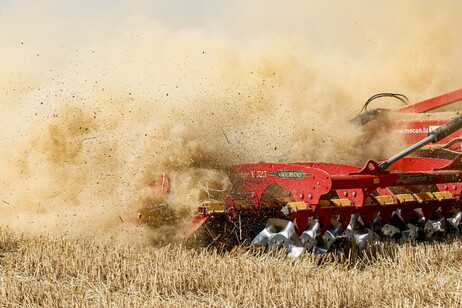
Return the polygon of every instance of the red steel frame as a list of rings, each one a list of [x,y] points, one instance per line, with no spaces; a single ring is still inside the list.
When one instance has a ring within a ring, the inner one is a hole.
[[[225,203],[230,219],[236,218],[237,213],[244,211],[257,211],[262,209],[260,203],[262,195],[270,185],[277,184],[290,194],[296,202],[307,205],[295,211],[289,211],[288,218],[295,220],[297,233],[301,234],[306,228],[309,218],[317,218],[321,224],[323,233],[329,228],[331,218],[336,216],[340,222],[347,226],[353,213],[359,213],[364,223],[368,224],[372,221],[374,213],[379,213],[383,224],[387,223],[394,211],[401,210],[401,217],[407,223],[411,220],[414,210],[419,208],[427,220],[430,219],[435,210],[439,208],[445,217],[450,217],[452,208],[460,208],[460,197],[462,189],[462,173],[460,169],[462,156],[458,157],[452,161],[442,159],[426,158],[405,158],[393,165],[394,169],[390,171],[380,172],[377,163],[371,160],[367,162],[363,168],[345,165],[324,163],[260,164],[251,164],[234,166],[230,170],[235,183],[240,189],[240,196],[229,196],[225,197]],[[413,200],[402,202],[387,187],[426,185],[435,184],[440,191],[449,191],[454,197],[444,200],[427,200],[421,201]],[[351,200],[351,205],[341,206],[319,206],[322,196],[334,190],[340,198]],[[377,202],[367,203],[368,198],[376,201],[372,194],[376,189],[380,196],[387,195],[391,196],[394,202],[389,204],[381,204]],[[249,206],[244,208],[235,207],[234,198],[245,199]],[[211,213],[202,213],[201,217],[197,217],[197,224],[203,223]]]
[[[419,113],[426,112],[458,101],[462,100],[462,88],[436,97],[434,97],[414,104],[395,109],[394,111],[398,112]]]

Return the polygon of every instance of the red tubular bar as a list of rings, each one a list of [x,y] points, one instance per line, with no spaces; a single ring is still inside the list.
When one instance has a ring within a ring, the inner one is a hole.
[[[446,170],[442,171],[414,172],[395,173],[391,173],[379,175],[337,175],[331,176],[332,182],[332,190],[362,188],[372,188],[374,189],[384,187],[418,185],[424,185],[446,183],[460,182],[462,178],[462,171],[454,170]]]
[[[439,96],[422,101],[414,104],[395,109],[396,112],[402,112],[419,113],[428,111],[453,103],[457,101],[462,100],[462,88]]]

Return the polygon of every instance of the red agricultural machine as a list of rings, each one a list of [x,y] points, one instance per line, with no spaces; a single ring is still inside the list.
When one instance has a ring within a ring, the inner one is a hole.
[[[461,193],[462,189],[462,159],[460,143],[462,116],[444,113],[446,119],[434,119],[434,115],[416,120],[391,122],[392,131],[404,135],[405,140],[412,144],[409,148],[386,160],[378,162],[369,159],[362,167],[338,164],[315,162],[304,162],[284,164],[268,163],[238,165],[228,168],[233,188],[221,201],[206,201],[200,207],[188,236],[195,236],[199,228],[209,244],[231,235],[235,242],[249,240],[253,243],[275,248],[285,247],[291,256],[298,256],[303,250],[322,253],[345,242],[362,247],[386,238],[405,241],[442,237],[447,233],[459,234],[462,227]],[[353,120],[360,124],[365,124],[384,114],[411,113],[417,114],[462,100],[462,89],[392,111],[379,109],[364,112]],[[426,157],[405,157],[417,152]]]

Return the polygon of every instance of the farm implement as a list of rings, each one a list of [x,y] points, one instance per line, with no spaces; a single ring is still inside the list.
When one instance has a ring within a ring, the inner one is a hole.
[[[253,243],[275,248],[286,248],[294,257],[304,250],[321,253],[346,242],[353,244],[361,248],[387,238],[406,241],[443,237],[446,233],[458,233],[462,226],[462,210],[460,198],[462,187],[462,169],[459,138],[462,125],[462,115],[452,119],[401,121],[391,122],[392,129],[406,135],[404,139],[410,143],[416,141],[410,147],[387,160],[377,162],[370,160],[361,167],[329,163],[307,162],[284,164],[259,163],[234,166],[228,169],[234,189],[220,201],[205,201],[194,219],[194,230],[200,227],[209,242],[231,237],[239,241],[251,238]],[[422,102],[401,108],[394,112],[423,112],[455,102],[462,99],[462,89]],[[429,157],[405,157],[422,149],[435,149],[435,144],[440,149],[448,149],[452,155],[452,159]],[[383,110],[371,111],[375,114],[391,112]]]
[[[219,201],[206,201],[201,204],[185,237],[201,238],[206,245],[223,242],[234,244],[248,242],[274,249],[285,248],[291,256],[297,256],[304,251],[321,254],[346,244],[362,248],[385,240],[408,241],[441,238],[448,233],[460,234],[462,227],[462,154],[458,153],[462,116],[451,115],[452,119],[391,122],[391,126],[404,132],[417,132],[406,138],[408,142],[413,141],[410,147],[390,158],[379,162],[368,160],[363,167],[319,162],[304,162],[283,164],[271,163],[246,164],[229,167],[229,175],[233,185],[231,191]],[[451,158],[428,157],[428,150],[433,145],[450,150]],[[439,106],[462,99],[462,89],[448,96],[433,99],[433,104],[439,101]],[[359,121],[362,125],[372,120],[368,117],[393,111],[379,110],[363,114]],[[426,157],[406,157],[413,153],[421,152],[424,148]],[[406,110],[421,110],[410,106]],[[428,102],[423,109],[428,110]]]

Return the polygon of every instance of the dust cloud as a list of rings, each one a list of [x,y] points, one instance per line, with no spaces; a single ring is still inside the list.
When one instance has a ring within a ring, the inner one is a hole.
[[[167,203],[190,218],[201,200],[208,198],[205,187],[222,191],[230,186],[225,170],[228,165],[261,161],[270,162],[320,161],[361,165],[366,159],[386,157],[402,146],[399,140],[390,140],[384,132],[376,136],[351,125],[349,120],[357,114],[368,97],[379,92],[402,92],[413,102],[459,88],[462,80],[461,43],[459,37],[462,21],[457,15],[461,8],[460,1],[450,1],[436,7],[429,1],[370,2],[296,1],[287,7],[275,1],[236,2],[219,7],[211,1],[202,1],[193,11],[191,3],[159,1],[155,3],[118,1],[110,8],[88,3],[78,7],[56,1],[2,3],[0,19],[2,48],[0,52],[0,97],[2,101],[0,224],[23,232],[83,237],[93,236],[143,242],[162,236],[155,230],[131,222],[139,208],[150,203]],[[164,196],[153,196],[147,186],[164,174],[170,179],[170,192]],[[377,103],[394,108],[395,102],[384,99]],[[176,228],[167,228],[166,232],[174,234]]]

